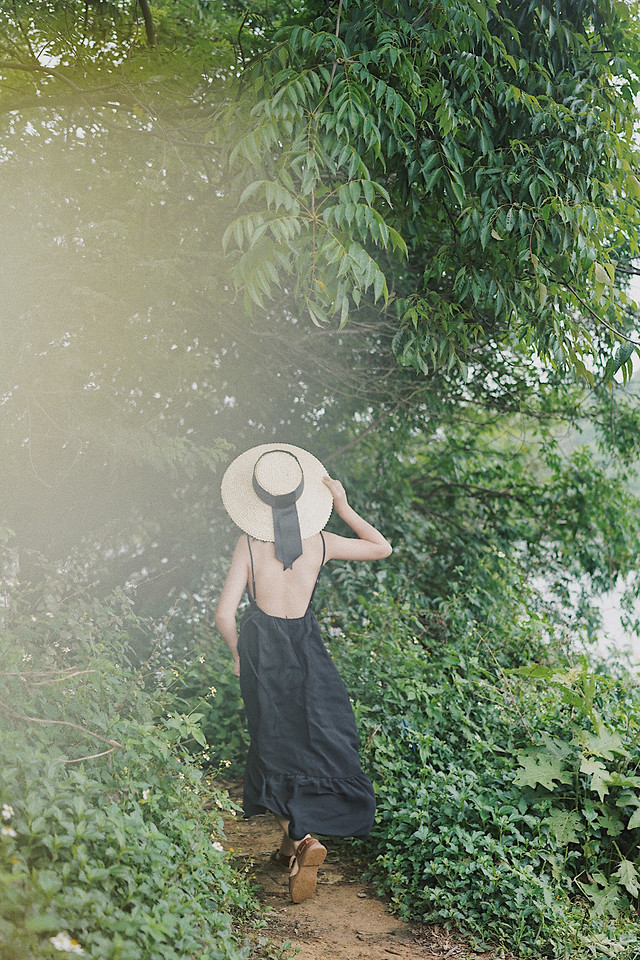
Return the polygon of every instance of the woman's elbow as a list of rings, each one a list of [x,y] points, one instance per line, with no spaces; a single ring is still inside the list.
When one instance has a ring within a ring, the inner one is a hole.
[[[393,550],[392,546],[389,542],[385,540],[384,544],[380,544],[380,550],[379,559],[384,559],[388,557],[392,554]]]
[[[216,611],[214,620],[217,630],[224,635],[225,631],[229,629],[230,624],[235,620],[235,617],[231,617],[226,610],[219,608]]]

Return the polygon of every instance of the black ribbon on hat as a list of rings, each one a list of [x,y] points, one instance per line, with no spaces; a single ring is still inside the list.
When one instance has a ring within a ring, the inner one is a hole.
[[[274,536],[275,557],[283,563],[284,569],[290,569],[295,561],[302,553],[302,544],[296,504],[304,489],[304,477],[301,464],[297,457],[289,451],[277,449],[267,451],[258,458],[254,466],[252,482],[254,491],[260,500],[272,508]],[[272,494],[263,488],[258,481],[256,474],[257,465],[263,457],[274,453],[282,453],[291,456],[300,467],[301,479],[297,487],[290,492],[279,495]]]

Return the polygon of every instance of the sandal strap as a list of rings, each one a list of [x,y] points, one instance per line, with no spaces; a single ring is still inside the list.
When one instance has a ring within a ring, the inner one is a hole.
[[[284,854],[280,849],[276,849],[270,856],[271,861],[280,865],[285,868],[290,870],[294,859],[294,855],[290,855]]]

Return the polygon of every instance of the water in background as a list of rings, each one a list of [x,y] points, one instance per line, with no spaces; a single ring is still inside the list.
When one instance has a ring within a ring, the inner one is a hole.
[[[631,633],[626,630],[621,621],[621,617],[623,613],[621,602],[625,584],[621,583],[601,598],[598,604],[602,618],[602,627],[599,632],[600,638],[595,650],[608,658],[613,657],[622,659],[634,671],[640,670],[640,636],[635,633]],[[636,617],[640,619],[640,601],[637,601],[635,609]]]

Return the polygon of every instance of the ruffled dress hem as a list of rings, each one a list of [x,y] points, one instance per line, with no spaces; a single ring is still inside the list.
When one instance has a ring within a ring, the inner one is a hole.
[[[289,821],[289,836],[296,841],[309,834],[319,834],[324,836],[366,838],[370,832],[375,812],[375,802],[369,778],[363,772],[355,776],[339,778],[314,777],[303,775],[270,776],[257,790],[248,771],[245,783],[243,814],[246,819],[267,812]]]

